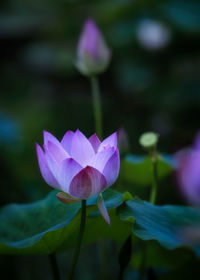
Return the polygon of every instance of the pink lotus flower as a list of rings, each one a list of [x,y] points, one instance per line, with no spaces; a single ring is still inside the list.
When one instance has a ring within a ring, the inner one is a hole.
[[[102,197],[101,192],[112,185],[116,180],[118,176],[120,163],[119,156],[119,151],[117,145],[117,134],[114,133],[103,141],[100,141],[96,134],[93,134],[88,140],[78,129],[75,133],[70,130],[66,132],[60,143],[51,133],[44,131],[44,146],[43,144],[44,152],[38,144],[36,144],[36,148],[40,170],[43,177],[47,184],[64,192],[74,198],[81,199],[86,199],[94,195],[100,194],[98,201],[98,206],[101,213],[107,222],[110,224],[110,220]]]
[[[77,55],[77,60],[76,65],[80,72],[85,75],[89,76],[101,73],[102,72],[106,69],[110,61],[111,53],[107,46],[101,33],[93,20],[89,19],[85,22],[80,38],[78,46]]]
[[[184,197],[188,200],[188,202],[194,205],[200,206],[200,132],[199,132],[196,137],[193,145],[190,149],[184,150],[178,153],[176,157],[177,161],[177,179]]]

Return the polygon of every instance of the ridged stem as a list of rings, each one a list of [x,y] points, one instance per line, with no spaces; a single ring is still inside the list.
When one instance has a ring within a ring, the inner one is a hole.
[[[152,153],[151,155],[152,161],[152,185],[150,197],[150,203],[155,204],[156,200],[158,185],[158,179],[157,162],[157,155],[156,153]]]
[[[102,125],[102,115],[101,104],[100,91],[99,86],[98,79],[96,76],[92,76],[91,79],[92,96],[93,102],[93,107],[95,122],[95,129],[97,134],[102,141],[103,134]]]

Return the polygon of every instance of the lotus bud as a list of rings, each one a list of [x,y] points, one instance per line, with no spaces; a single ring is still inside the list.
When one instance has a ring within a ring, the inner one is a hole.
[[[105,42],[103,37],[100,31],[93,20],[92,19],[88,19],[85,23],[80,38],[78,46],[76,66],[80,72],[84,75],[88,76],[92,76],[98,74],[99,74],[105,71],[110,61],[111,55],[111,53]]]

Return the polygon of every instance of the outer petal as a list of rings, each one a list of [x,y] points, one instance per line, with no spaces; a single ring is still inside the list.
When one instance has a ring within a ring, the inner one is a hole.
[[[58,145],[60,145],[60,143],[57,139],[56,137],[55,137],[50,133],[46,131],[43,131],[44,142],[44,146],[45,144],[46,146],[49,141]]]
[[[98,58],[99,53],[99,49],[101,41],[103,38],[99,30],[93,20],[89,19],[85,22],[84,26],[80,39],[78,46],[78,56],[83,57],[86,52],[90,54],[92,57],[97,58]]]
[[[95,155],[93,148],[88,139],[78,130],[77,130],[74,135],[72,139],[71,148],[71,157],[80,164],[84,167],[88,165],[90,165],[90,163]]]
[[[48,151],[53,158],[57,163],[58,164],[59,164],[64,160],[69,157],[68,153],[64,150],[60,144],[59,142],[59,145],[58,145],[52,142],[48,141],[47,146]]]
[[[105,166],[103,172],[102,172],[106,179],[107,183],[107,187],[111,186],[116,180],[118,176],[119,172],[120,162],[119,151],[117,147],[114,153],[108,161]]]
[[[69,159],[65,159],[61,164],[59,168],[58,175],[58,180],[61,187],[64,192],[69,193],[69,187],[72,180],[75,175],[81,171],[82,167],[75,161],[71,158],[67,158]]]
[[[73,179],[70,185],[69,190],[69,194],[74,197],[82,199],[86,199],[92,196],[101,192],[106,188],[107,184],[105,177],[96,169],[92,167],[88,166],[87,166],[78,173]]]
[[[67,204],[72,204],[78,202],[80,202],[80,199],[78,199],[74,198],[68,194],[64,192],[60,192],[56,194],[56,196],[62,203]]]
[[[90,137],[88,140],[89,140],[96,154],[99,146],[100,146],[101,142],[96,134],[97,133],[94,134],[91,136]]]
[[[68,130],[62,139],[61,142],[62,147],[66,150],[69,155],[70,155],[71,148],[71,144],[73,136],[74,136],[74,132],[70,130]]]
[[[102,194],[100,194],[98,198],[98,200],[97,204],[100,212],[103,217],[108,224],[109,225],[111,225],[110,218],[106,207],[104,202]]]
[[[49,168],[52,173],[53,174],[57,181],[58,183],[58,172],[59,166],[58,162],[54,159],[53,155],[49,152],[48,147],[44,145],[45,155],[46,160]]]
[[[98,170],[102,173],[106,164],[111,157],[114,153],[115,151],[114,147],[113,147],[107,146],[109,147],[106,147],[101,151],[96,154],[92,163],[92,166]]]
[[[44,153],[41,147],[36,143],[36,149],[39,165],[41,173],[43,177],[47,184],[51,186],[52,187],[60,189],[60,187],[55,177],[51,171],[49,167]]]
[[[117,134],[116,132],[114,133],[105,139],[100,145],[98,149],[98,151],[101,151],[104,147],[108,146],[116,148],[117,146]]]

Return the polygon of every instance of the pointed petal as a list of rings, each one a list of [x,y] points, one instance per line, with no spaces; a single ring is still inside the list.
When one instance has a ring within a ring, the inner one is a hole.
[[[71,144],[74,133],[73,131],[69,130],[68,130],[62,139],[61,142],[62,147],[66,150],[69,155],[70,155],[71,148]]]
[[[72,203],[80,202],[80,200],[72,197],[68,194],[64,192],[60,192],[56,194],[56,196],[62,203],[67,204],[74,204]]]
[[[48,141],[47,146],[48,151],[53,158],[57,163],[58,165],[64,160],[67,158],[69,158],[69,154],[63,149],[60,143],[58,145],[52,142]]]
[[[108,187],[112,185],[116,180],[118,176],[119,172],[120,163],[119,152],[118,148],[117,148],[114,153],[108,161],[105,166],[103,172],[102,172],[106,179]]]
[[[90,163],[92,160],[95,154],[92,146],[87,138],[78,130],[77,130],[74,135],[72,139],[71,148],[71,157],[80,164],[84,167],[88,165],[90,165]]]
[[[106,207],[103,199],[102,193],[101,193],[98,198],[97,204],[100,212],[103,217],[108,224],[109,225],[111,225],[110,218]]]
[[[59,167],[58,162],[57,162],[49,151],[47,147],[47,146],[44,145],[45,155],[46,160],[49,168],[52,173],[56,179],[58,183],[58,171]]]
[[[60,145],[60,143],[57,139],[56,137],[55,137],[50,133],[46,131],[43,131],[44,142],[44,146],[45,144],[46,146],[49,141],[58,145]]]
[[[41,147],[36,143],[36,149],[39,165],[40,170],[43,177],[47,184],[51,186],[52,187],[60,189],[60,187],[55,177],[51,171],[49,167],[44,153]]]
[[[67,158],[69,159],[65,159],[61,164],[59,168],[58,175],[58,180],[61,187],[64,192],[69,193],[69,187],[73,178],[82,170],[82,168],[76,161],[71,158]]]
[[[101,151],[96,154],[92,163],[92,166],[98,170],[102,173],[106,164],[111,157],[114,153],[115,151],[114,147],[113,147],[107,146],[109,147],[106,147]]]
[[[94,134],[91,136],[90,137],[88,140],[89,140],[96,154],[99,146],[100,146],[101,142],[96,134],[97,133]]]
[[[92,167],[88,166],[87,166],[78,173],[73,179],[70,185],[69,190],[69,194],[77,198],[84,199],[86,199],[94,195],[99,193],[105,189],[107,184],[106,181],[105,177],[96,169]]]
[[[98,149],[98,151],[100,151],[104,149],[104,147],[108,146],[116,148],[117,146],[117,134],[116,132],[114,133],[105,139],[100,145]]]

